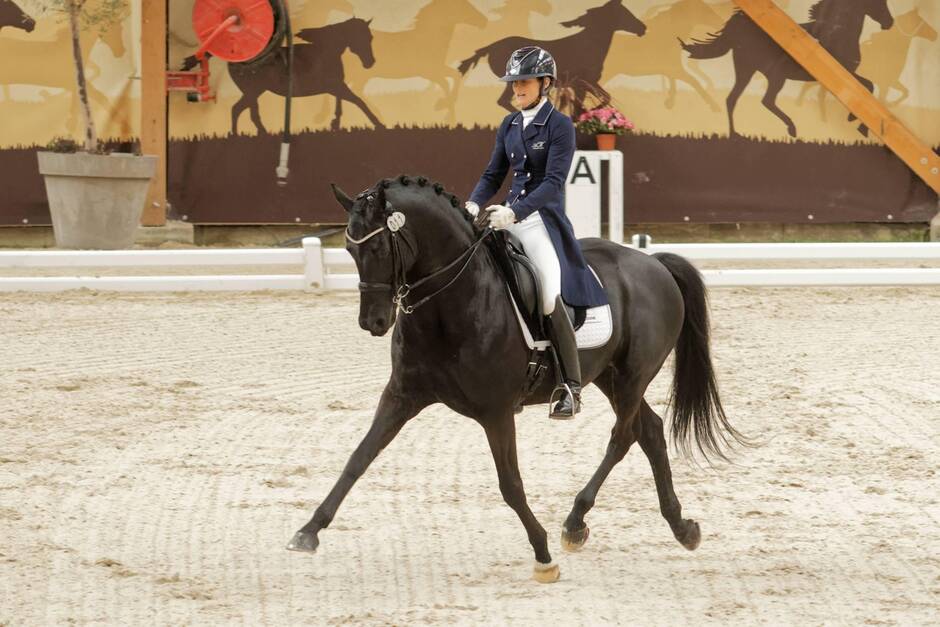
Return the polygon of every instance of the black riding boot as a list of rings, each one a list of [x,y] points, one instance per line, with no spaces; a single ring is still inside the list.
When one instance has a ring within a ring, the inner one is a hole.
[[[549,318],[553,345],[561,365],[562,377],[571,393],[565,390],[551,412],[549,417],[564,419],[572,418],[580,409],[581,374],[579,358],[574,329],[561,297],[557,297],[554,310]]]

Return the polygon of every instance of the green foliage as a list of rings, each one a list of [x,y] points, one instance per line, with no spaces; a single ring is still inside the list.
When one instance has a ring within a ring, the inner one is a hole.
[[[38,0],[34,3],[43,10],[59,14],[66,19],[72,10],[76,11],[79,18],[81,30],[93,30],[104,31],[128,15],[130,7],[129,0]]]

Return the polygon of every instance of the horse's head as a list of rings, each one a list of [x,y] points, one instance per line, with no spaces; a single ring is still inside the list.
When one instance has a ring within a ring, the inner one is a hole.
[[[435,0],[420,10],[415,19],[417,28],[422,24],[446,23],[455,24],[462,24],[477,28],[484,28],[489,20],[483,13],[467,0]]]
[[[896,18],[896,25],[904,34],[912,38],[921,38],[932,42],[937,40],[938,34],[936,30],[928,23],[923,18],[916,8]]]
[[[370,27],[371,19],[367,21],[359,18],[354,17],[343,23],[347,37],[348,47],[359,58],[362,63],[364,68],[370,68],[375,64],[375,59],[372,48],[372,42],[373,36]]]
[[[426,177],[411,177],[401,175],[395,179],[385,179],[351,199],[334,184],[333,191],[336,199],[347,211],[346,247],[354,259],[360,278],[360,327],[376,336],[384,335],[394,323],[398,311],[410,314],[442,290],[427,294],[427,281],[439,282],[442,272],[451,277],[454,263],[465,261],[451,282],[466,269],[483,240],[475,239],[471,216],[464,210],[456,196],[445,191],[443,185],[429,181]],[[455,259],[455,253],[462,248],[463,253]],[[417,299],[412,290],[424,295]]]
[[[108,46],[115,58],[122,58],[126,52],[123,36],[123,25],[119,22],[109,28],[99,33],[99,37],[103,43]]]
[[[725,21],[712,7],[703,0],[681,0],[676,7],[682,11],[681,15],[683,19],[697,26],[703,26],[711,28],[717,28],[723,25]]]
[[[0,29],[4,26],[9,26],[23,30],[26,32],[32,32],[35,27],[35,20],[21,10],[12,0],[0,0]]]
[[[387,203],[384,187],[380,184],[361,193],[355,199],[349,198],[338,186],[332,185],[334,196],[347,212],[346,248],[354,259],[360,279],[360,303],[359,326],[374,336],[383,336],[395,322],[396,308],[392,298],[397,278],[396,271],[403,271],[395,266],[391,233],[388,228],[388,220],[392,212]]]
[[[580,17],[561,23],[562,26],[568,27],[597,28],[616,31],[623,31],[641,36],[646,33],[646,25],[623,5],[620,0],[609,0],[605,5],[589,9]]]
[[[879,23],[883,30],[890,29],[894,23],[894,19],[888,6],[888,0],[863,0],[859,3],[863,5],[864,13]]]

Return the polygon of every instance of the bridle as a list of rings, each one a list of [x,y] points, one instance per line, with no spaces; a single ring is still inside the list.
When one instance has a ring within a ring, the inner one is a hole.
[[[348,224],[345,233],[346,240],[351,244],[360,245],[377,235],[387,230],[389,234],[392,254],[392,283],[374,282],[359,282],[359,293],[371,291],[385,291],[394,295],[390,298],[398,310],[404,314],[409,314],[452,285],[464,272],[482,243],[492,232],[492,228],[486,228],[478,238],[462,253],[452,261],[412,283],[407,280],[404,259],[401,249],[401,241],[405,242],[414,257],[418,251],[403,229],[407,217],[401,212],[395,211],[390,202],[386,201],[386,210],[389,214],[384,225],[357,239],[350,234]],[[406,299],[413,290],[453,268],[462,262],[463,264],[454,276],[442,287],[412,304],[407,304]],[[359,194],[357,200],[365,196],[370,202],[374,199],[371,190]]]

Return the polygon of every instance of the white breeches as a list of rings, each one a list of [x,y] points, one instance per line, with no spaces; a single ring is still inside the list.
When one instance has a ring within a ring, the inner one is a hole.
[[[561,270],[557,255],[549,235],[537,210],[522,221],[509,226],[509,230],[521,241],[527,255],[536,267],[541,283],[543,315],[550,315],[555,307],[556,299],[561,293]]]

